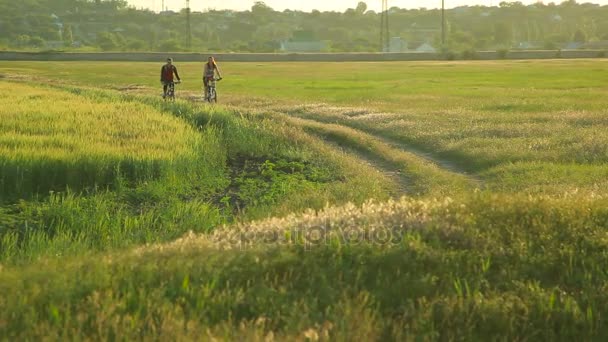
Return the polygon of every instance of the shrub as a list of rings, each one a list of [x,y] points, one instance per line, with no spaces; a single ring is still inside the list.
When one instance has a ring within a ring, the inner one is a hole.
[[[461,53],[462,59],[469,60],[473,60],[478,59],[477,51],[473,49],[466,49]]]
[[[441,54],[445,60],[455,60],[457,56],[455,55],[457,54],[452,51],[446,49],[442,51]]]
[[[509,50],[507,49],[499,49],[495,52],[497,52],[497,57],[500,59],[506,59],[509,52]]]

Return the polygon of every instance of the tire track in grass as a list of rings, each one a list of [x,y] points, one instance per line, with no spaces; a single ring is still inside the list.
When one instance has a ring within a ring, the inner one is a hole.
[[[476,181],[467,175],[443,168],[436,163],[411,152],[394,146],[381,138],[354,128],[335,123],[327,123],[300,117],[296,117],[277,112],[273,112],[276,117],[310,132],[320,135],[330,142],[347,146],[356,152],[359,158],[371,163],[389,177],[396,177],[395,172],[399,172],[399,182],[405,189],[404,194],[421,196],[428,195],[446,196],[470,191],[481,186]]]
[[[310,133],[320,136],[327,142],[340,147],[364,162],[381,172],[397,185],[396,193],[403,195],[452,195],[458,192],[467,191],[477,188],[482,188],[483,182],[447,160],[436,158],[431,154],[379,134],[351,126],[343,122],[328,122],[332,117],[323,118],[323,112],[315,112],[308,110],[304,107],[286,107],[274,103],[260,106],[258,110],[240,105],[230,107],[265,112],[269,111],[282,117],[293,124],[300,126]],[[189,102],[198,103],[197,93],[191,92],[183,92],[183,98]],[[342,115],[370,114],[368,111],[360,112],[354,112],[346,108],[332,107],[341,111]]]
[[[412,182],[398,167],[375,154],[371,151],[349,143],[344,141],[343,137],[329,130],[325,130],[314,127],[304,127],[304,130],[322,139],[326,144],[330,144],[335,148],[339,149],[366,164],[392,180],[396,187],[391,194],[397,197],[405,195],[415,195],[411,192]]]
[[[310,111],[303,107],[295,109],[289,107],[285,112],[288,114],[302,119],[309,120],[325,124],[329,124],[343,126],[367,134],[392,147],[392,148],[408,152],[427,162],[434,164],[443,169],[452,173],[468,178],[470,182],[478,188],[484,188],[484,182],[481,178],[455,163],[449,160],[442,158],[438,158],[435,154],[403,142],[397,139],[380,134],[372,129],[362,129],[361,127],[349,124],[344,118],[338,120],[333,116],[326,115],[321,112],[316,112]],[[368,115],[373,113],[366,111],[363,112],[345,108],[331,107],[334,110],[342,111],[338,115],[352,117],[358,114],[363,114]]]

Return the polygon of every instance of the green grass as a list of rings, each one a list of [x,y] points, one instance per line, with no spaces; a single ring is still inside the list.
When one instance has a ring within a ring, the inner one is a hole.
[[[0,82],[0,100],[3,104],[0,111],[0,200],[22,198],[51,191],[64,191],[68,188],[78,191],[88,188],[114,186],[121,182],[138,182],[194,172],[204,161],[198,156],[198,150],[204,150],[204,144],[198,133],[186,124],[170,116],[162,114],[150,106],[131,101],[109,102],[83,98],[63,91],[14,83]]]
[[[608,88],[608,75],[602,71],[603,60],[545,60],[537,61],[411,62],[371,63],[222,63],[225,79],[220,85],[222,101],[247,110],[252,109],[262,113],[271,110],[329,123],[337,123],[375,135],[389,138],[432,154],[482,178],[488,188],[497,191],[540,193],[580,191],[597,192],[603,184],[585,170],[595,169],[594,174],[602,174],[608,157],[607,114],[603,98]],[[157,95],[156,63],[95,63],[91,62],[53,63],[12,62],[0,69],[0,73],[39,77],[83,85],[102,85],[117,88],[135,85],[142,86],[133,92]],[[179,90],[188,95],[200,93],[200,63],[181,63],[177,62],[185,82]],[[553,167],[561,176],[550,181]],[[529,166],[543,162],[542,175],[539,168]],[[507,177],[508,183],[500,182]]]
[[[144,247],[134,251],[65,262],[45,261],[22,268],[5,268],[0,273],[0,334],[10,339],[39,338],[62,339],[72,336],[86,336],[93,339],[145,338],[199,339],[201,335],[223,339],[260,339],[271,334],[283,340],[318,335],[323,340],[415,340],[419,339],[516,340],[600,340],[607,335],[605,285],[607,278],[606,200],[577,197],[564,199],[492,196],[478,196],[465,201],[403,201],[331,208],[317,214],[313,212],[217,230],[213,235],[189,236],[169,244]],[[292,242],[292,247],[275,243],[272,237]],[[314,227],[325,235],[306,235]],[[386,243],[385,232],[393,241]]]
[[[159,98],[156,63],[4,63],[0,72],[24,97],[41,90],[45,109],[65,97],[76,121],[92,119],[81,103],[102,113],[107,108],[121,108],[137,117],[144,111],[182,127],[196,142],[177,147],[165,143],[160,148],[185,153],[198,164],[175,175],[120,182],[104,189],[53,192],[5,202],[0,210],[0,336],[12,340],[114,339],[325,340],[605,340],[608,335],[607,259],[607,143],[604,96],[608,79],[596,60],[556,61],[376,63],[222,63],[225,78],[219,92],[227,107],[202,105],[191,101],[163,102]],[[183,100],[200,91],[200,64],[176,62],[185,81],[177,91]],[[94,126],[104,128],[81,137],[86,147],[111,129],[95,117]],[[121,156],[139,143],[128,139],[114,155]],[[410,198],[387,201],[401,185]],[[34,126],[19,117],[12,119],[25,130]],[[78,155],[62,145],[66,161]],[[35,108],[29,99],[14,106]],[[143,108],[134,114],[128,108]]]
[[[327,102],[350,107],[367,107],[375,109],[414,113],[421,113],[438,110],[472,109],[493,112],[525,111],[535,112],[559,109],[603,109],[602,104],[596,96],[606,90],[608,77],[603,71],[603,59],[577,60],[438,62],[292,63],[220,63],[225,79],[218,85],[225,100],[249,100],[254,99],[290,101],[297,104]],[[7,75],[18,75],[51,79],[57,82],[66,82],[103,87],[123,88],[134,85],[157,89],[154,94],[159,93],[160,85],[157,73],[163,63],[101,62],[7,62],[0,69],[0,73]],[[184,82],[177,91],[199,91],[202,86],[202,63],[182,63],[175,61]]]
[[[81,255],[126,248],[140,244],[174,240],[188,231],[207,232],[224,223],[281,215],[310,208],[322,208],[329,203],[362,202],[370,198],[387,199],[391,181],[379,175],[363,176],[370,169],[353,167],[355,160],[323,145],[321,141],[304,133],[301,129],[263,119],[252,120],[231,111],[196,106],[185,102],[165,103],[155,98],[127,96],[101,90],[74,88],[53,88],[10,82],[5,87],[19,92],[3,110],[1,141],[14,142],[7,151],[1,174],[4,180],[3,204],[0,208],[0,262],[11,264],[28,263],[39,259]]]
[[[393,168],[397,169],[402,176],[404,185],[403,194],[414,197],[437,197],[470,193],[481,186],[477,180],[450,170],[446,170],[429,161],[423,160],[414,154],[404,151],[363,132],[339,125],[322,123],[277,115],[278,120],[285,120],[295,126],[300,127],[325,137],[354,148],[365,154],[377,157],[384,160]]]

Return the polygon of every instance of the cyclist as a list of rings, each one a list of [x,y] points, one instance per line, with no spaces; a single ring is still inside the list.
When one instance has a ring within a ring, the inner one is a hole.
[[[172,64],[174,60],[171,58],[167,58],[167,63],[161,67],[161,82],[163,85],[163,97],[164,99],[167,95],[168,86],[174,82],[174,73],[178,81],[181,81],[176,67]]]
[[[215,76],[215,72],[217,72],[219,79],[222,79],[221,74],[221,73],[215,60],[214,57],[209,57],[207,63],[205,63],[203,73],[203,79],[205,94],[205,99],[208,99],[209,94],[208,91],[208,87],[209,81],[213,81],[213,80]]]

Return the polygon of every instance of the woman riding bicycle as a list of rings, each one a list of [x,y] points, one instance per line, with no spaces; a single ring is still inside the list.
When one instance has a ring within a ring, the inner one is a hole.
[[[208,87],[209,81],[213,81],[215,76],[215,72],[217,72],[219,79],[222,79],[221,74],[221,73],[215,60],[214,57],[209,57],[207,63],[205,63],[203,73],[203,78],[205,93],[205,99],[207,99],[209,95],[208,91]]]

